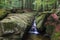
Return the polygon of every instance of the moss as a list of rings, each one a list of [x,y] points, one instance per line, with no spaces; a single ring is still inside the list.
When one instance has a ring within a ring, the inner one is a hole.
[[[0,20],[4,18],[7,14],[5,10],[4,9],[0,9]]]
[[[8,15],[7,18],[6,18],[2,20],[1,21],[0,23],[3,25],[0,25],[1,28],[3,26],[4,27],[4,31],[13,30],[15,30],[15,26],[18,30],[22,31],[26,31],[25,30],[28,25],[30,26],[34,17],[32,14],[27,14],[29,13],[25,14],[16,14],[15,16],[15,14],[11,16]]]
[[[58,33],[54,33],[52,36],[51,40],[60,40],[60,32],[56,32]]]

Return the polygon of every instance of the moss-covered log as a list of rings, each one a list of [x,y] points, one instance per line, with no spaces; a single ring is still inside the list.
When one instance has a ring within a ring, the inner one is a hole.
[[[23,14],[10,14],[4,19],[0,21],[0,26],[1,30],[0,31],[1,31],[0,36],[5,37],[7,37],[4,35],[10,36],[15,35],[16,36],[19,35],[21,39],[23,37],[25,30],[28,31],[25,29],[31,25],[34,18],[34,17],[33,13],[25,13]],[[15,36],[12,37],[13,39],[14,37]],[[10,34],[12,35],[9,35]]]

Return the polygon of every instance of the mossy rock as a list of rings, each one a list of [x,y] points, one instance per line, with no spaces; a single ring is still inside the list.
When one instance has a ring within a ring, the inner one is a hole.
[[[4,18],[7,14],[5,10],[6,9],[0,9],[0,20]]]
[[[37,25],[37,29],[41,29],[42,27],[43,22],[47,13],[38,13],[38,15],[37,15],[35,20]]]
[[[1,36],[8,33],[13,33],[14,31],[14,27],[16,26],[13,22],[13,21],[8,19],[4,19],[0,21],[0,26],[1,30],[0,30],[2,34],[0,36]]]
[[[23,35],[25,31],[29,24],[29,26],[30,26],[32,22],[33,19],[31,19],[35,17],[34,16],[30,14],[18,14],[14,15],[16,14],[11,14],[9,17],[9,15],[4,19],[0,21],[0,26],[3,30],[3,33],[6,33],[6,30],[8,34],[9,31],[14,31],[16,35],[18,32],[21,33],[21,37]],[[2,27],[3,25],[3,29]],[[1,31],[2,31],[2,30],[1,29]],[[22,35],[22,33],[23,33],[23,34]]]

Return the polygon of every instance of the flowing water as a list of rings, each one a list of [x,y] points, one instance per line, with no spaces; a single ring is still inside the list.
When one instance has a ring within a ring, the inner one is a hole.
[[[36,27],[36,24],[35,19],[33,23],[33,24],[30,30],[29,29],[29,33],[34,34],[39,34],[39,33]]]
[[[45,37],[39,33],[36,27],[36,22],[34,21],[32,26],[28,33],[27,33],[23,39],[24,40],[50,40],[50,38]]]

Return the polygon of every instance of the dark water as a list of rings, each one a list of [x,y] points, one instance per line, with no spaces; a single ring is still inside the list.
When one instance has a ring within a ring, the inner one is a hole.
[[[39,34],[40,35],[32,34],[28,34],[30,33],[26,34],[24,38],[22,39],[25,40],[51,40],[49,38],[45,37],[44,36]]]

